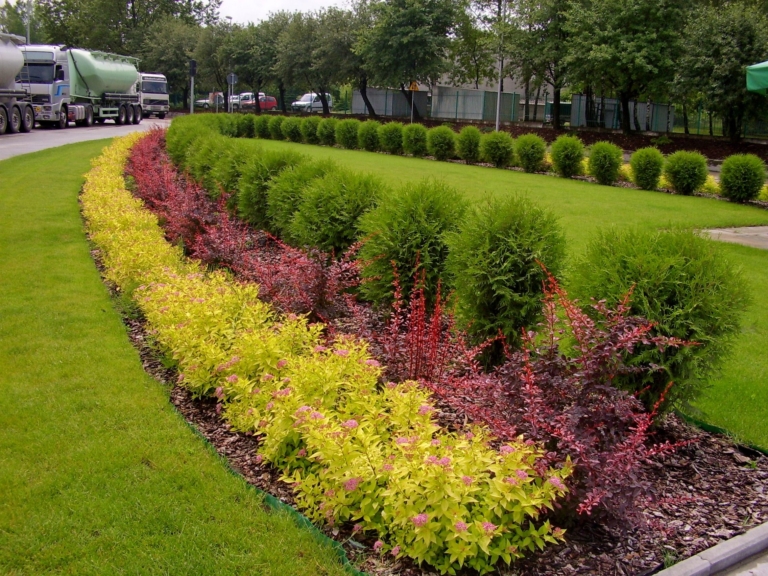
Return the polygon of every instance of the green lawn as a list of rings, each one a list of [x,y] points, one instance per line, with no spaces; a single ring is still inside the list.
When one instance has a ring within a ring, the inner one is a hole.
[[[464,192],[470,199],[479,200],[490,194],[523,193],[550,207],[560,218],[567,237],[571,254],[578,254],[596,229],[613,224],[621,226],[632,225],[653,229],[679,225],[701,228],[768,224],[768,211],[706,198],[680,196],[630,189],[600,186],[584,182],[539,175],[365,152],[264,140],[259,143],[266,149],[295,149],[315,158],[330,158],[342,165],[381,176],[387,182],[398,183],[426,177],[440,178]],[[722,373],[712,380],[708,395],[697,404],[707,422],[728,429],[743,440],[768,448],[768,305],[768,251],[724,244],[723,249],[733,261],[743,266],[752,288],[753,302],[744,318],[743,333],[736,342],[733,355],[723,368]]]
[[[307,575],[344,573],[332,549],[319,543],[286,515],[267,512],[261,498],[223,464],[172,408],[165,387],[147,376],[91,260],[76,199],[90,160],[106,145],[104,140],[53,149],[0,162],[0,415],[0,574],[242,574]]]

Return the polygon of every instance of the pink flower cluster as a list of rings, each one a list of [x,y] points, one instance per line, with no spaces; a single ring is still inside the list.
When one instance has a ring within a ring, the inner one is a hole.
[[[345,482],[343,486],[346,491],[350,492],[355,491],[363,480],[359,477],[353,477]]]
[[[422,513],[418,515],[413,517],[412,520],[413,524],[417,527],[421,527],[425,525],[428,521],[429,517],[426,513]]]

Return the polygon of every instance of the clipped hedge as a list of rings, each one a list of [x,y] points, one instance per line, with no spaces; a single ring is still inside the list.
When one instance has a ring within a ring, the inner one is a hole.
[[[446,126],[440,126],[428,130],[427,137],[427,146],[428,152],[438,160],[443,161],[453,157],[455,153],[456,136],[454,131],[450,128]]]
[[[297,143],[301,142],[303,138],[302,131],[302,119],[296,116],[292,116],[284,119],[281,125],[281,131],[284,138],[292,142]]]
[[[403,150],[403,124],[399,122],[389,122],[379,127],[378,136],[381,149],[385,152],[392,154],[402,154]]]
[[[427,153],[427,130],[423,125],[417,124],[408,124],[403,129],[402,135],[403,139],[403,149],[405,153],[417,157],[424,157]]]
[[[480,149],[481,133],[475,126],[466,126],[461,131],[456,139],[458,156],[468,164],[472,164],[477,163],[480,159]]]
[[[517,138],[514,144],[514,152],[518,162],[525,172],[532,173],[540,171],[544,163],[546,152],[546,143],[543,138],[535,134],[525,134]]]
[[[336,144],[336,128],[338,124],[338,120],[335,118],[326,118],[321,120],[318,126],[317,133],[320,145],[333,146]]]
[[[562,177],[569,178],[583,174],[584,145],[581,140],[575,136],[562,135],[555,140],[551,147],[551,153],[554,169]]]
[[[358,146],[358,132],[360,124],[361,124],[359,120],[351,119],[346,119],[338,123],[335,130],[336,143],[342,147],[348,149],[356,149]]]
[[[303,140],[308,144],[320,144],[320,139],[318,133],[318,129],[321,122],[321,118],[317,116],[308,116],[301,121],[301,132]]]
[[[646,190],[656,190],[659,186],[660,180],[662,173],[664,162],[663,154],[656,147],[647,147],[635,151],[630,158],[631,171],[633,183],[640,188]]]
[[[663,172],[665,178],[676,192],[683,195],[689,195],[694,193],[705,184],[708,173],[706,159],[704,156],[697,152],[678,151],[667,157]]]
[[[588,173],[596,179],[599,184],[611,186],[619,179],[620,171],[623,161],[623,150],[618,146],[608,142],[596,142],[591,148],[588,163]]]
[[[358,147],[364,150],[372,152],[378,151],[380,146],[378,132],[381,125],[380,123],[374,120],[367,120],[359,125],[357,137],[358,137]]]
[[[269,129],[270,138],[276,140],[283,140],[284,136],[282,130],[282,124],[285,120],[287,118],[283,116],[274,116],[269,119],[268,127]]]

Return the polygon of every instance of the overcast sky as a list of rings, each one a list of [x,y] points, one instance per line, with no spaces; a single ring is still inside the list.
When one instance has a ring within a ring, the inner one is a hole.
[[[306,12],[329,6],[340,6],[344,4],[344,0],[279,0],[275,2],[254,0],[223,0],[220,10],[220,15],[223,20],[227,15],[232,17],[233,22],[244,24],[250,22],[257,22],[267,17],[269,13],[281,10]]]

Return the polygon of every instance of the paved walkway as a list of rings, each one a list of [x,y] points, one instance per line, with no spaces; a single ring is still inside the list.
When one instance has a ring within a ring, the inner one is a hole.
[[[711,229],[707,231],[713,239],[725,242],[740,244],[756,248],[768,250],[768,226],[757,226],[753,227],[747,227]]]
[[[768,576],[768,552],[761,556],[751,559],[728,570],[718,573],[717,576]]]

